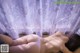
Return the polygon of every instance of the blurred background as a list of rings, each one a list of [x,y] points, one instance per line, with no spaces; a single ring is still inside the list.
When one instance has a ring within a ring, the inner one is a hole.
[[[55,3],[58,2],[62,2],[60,1],[67,2],[80,2],[80,0],[0,0],[0,33],[2,33],[6,32],[14,39],[19,38],[19,34],[22,33],[30,34],[35,33],[40,36],[42,36],[43,31],[44,32],[49,32],[47,33],[52,34],[57,31],[61,31],[64,32],[69,31],[73,32],[78,30],[76,29],[79,29],[80,21],[80,4],[78,3],[74,4],[76,3],[68,3],[70,4],[62,3]]]

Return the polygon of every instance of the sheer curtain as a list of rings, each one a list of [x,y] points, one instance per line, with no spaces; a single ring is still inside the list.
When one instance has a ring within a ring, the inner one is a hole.
[[[0,0],[0,32],[3,33],[1,32],[6,32],[14,39],[15,39],[19,37],[19,33],[24,32],[28,34],[30,34],[34,32],[35,32],[39,35],[42,35],[42,32],[49,32],[51,34],[55,32],[56,31],[64,31],[62,32],[70,31],[72,32],[76,31],[79,27],[80,23],[80,4],[61,4],[63,3],[58,4],[55,2],[59,2],[61,1],[60,0]],[[80,0],[61,0],[62,1],[69,2],[80,2]]]

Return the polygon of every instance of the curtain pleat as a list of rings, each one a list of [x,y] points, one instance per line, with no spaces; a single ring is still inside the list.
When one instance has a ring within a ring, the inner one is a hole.
[[[49,32],[51,34],[55,32],[56,31],[62,31],[64,32],[69,31],[73,32],[77,30],[79,28],[80,22],[80,4],[63,4],[65,3],[61,4],[63,3],[58,4],[55,2],[59,2],[61,1],[60,0],[0,0],[0,32],[3,33],[1,32],[6,32],[14,39],[18,38],[20,33],[23,32],[28,33],[26,34],[30,34],[34,32],[35,32],[39,35],[41,35],[42,32]],[[80,0],[61,0],[62,1],[67,2],[80,2]]]

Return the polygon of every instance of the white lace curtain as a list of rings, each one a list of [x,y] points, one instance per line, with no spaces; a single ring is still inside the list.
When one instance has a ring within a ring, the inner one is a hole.
[[[13,39],[18,38],[19,33],[24,32],[28,34],[30,34],[34,32],[35,32],[39,35],[41,35],[42,32],[49,32],[51,34],[58,30],[66,32],[67,31],[74,31],[78,29],[80,24],[80,4],[59,4],[55,3],[60,1],[60,0],[0,0],[0,32],[3,33],[1,32],[6,32],[10,34]],[[70,2],[80,2],[80,0],[62,0],[61,1]]]

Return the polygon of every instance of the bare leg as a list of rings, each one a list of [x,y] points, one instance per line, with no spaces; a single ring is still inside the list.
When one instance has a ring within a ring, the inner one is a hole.
[[[30,42],[34,42],[38,41],[39,37],[38,35],[30,34],[31,35],[27,35],[19,38],[15,40],[14,39],[13,45],[17,45],[30,43]]]
[[[1,34],[0,35],[0,40],[7,44],[12,45],[13,41],[12,38],[11,38],[8,36]]]
[[[11,46],[10,49],[10,53],[39,53],[40,51],[40,50],[36,42],[31,42],[31,43],[19,45],[17,46]]]

